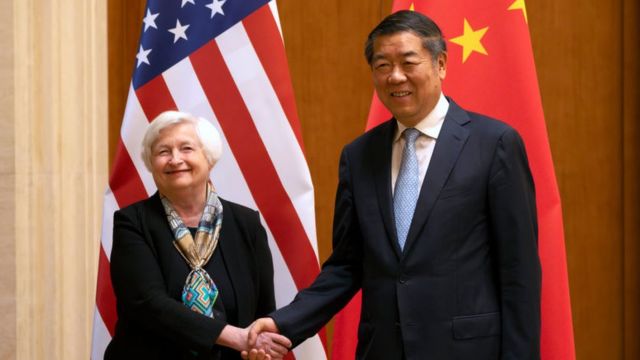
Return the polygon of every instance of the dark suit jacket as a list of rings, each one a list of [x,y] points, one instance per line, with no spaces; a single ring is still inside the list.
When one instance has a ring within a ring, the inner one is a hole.
[[[117,211],[114,215],[113,247],[111,257],[111,277],[117,300],[118,320],[114,337],[106,350],[105,359],[157,359],[216,358],[221,348],[213,345],[227,322],[220,319],[212,319],[188,309],[181,301],[182,289],[190,269],[173,244],[173,236],[158,194]],[[266,315],[275,308],[272,261],[265,232],[256,211],[221,199],[223,210],[223,221],[217,251],[221,252],[233,289],[220,289],[220,291],[234,291],[238,313],[238,326],[245,327],[258,317]],[[209,272],[214,258],[205,267]]]
[[[391,152],[393,136],[397,126],[393,119],[367,132],[345,147],[341,156],[335,208],[333,252],[315,281],[309,288],[299,293],[291,304],[271,315],[284,335],[290,337],[296,344],[314,333],[349,301],[358,289],[362,288],[362,308],[358,336],[357,359],[431,359],[435,360],[450,359],[539,359],[540,303],[540,267],[537,252],[537,227],[534,186],[522,140],[514,129],[504,123],[460,109],[452,100],[437,141],[421,190],[404,251],[398,247],[393,213],[391,185]]]

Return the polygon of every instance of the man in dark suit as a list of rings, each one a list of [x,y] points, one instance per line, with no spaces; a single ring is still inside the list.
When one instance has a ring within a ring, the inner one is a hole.
[[[378,96],[393,115],[392,119],[369,131],[345,147],[341,156],[335,211],[333,240],[334,250],[312,285],[298,294],[291,304],[256,322],[250,336],[266,330],[278,331],[297,344],[315,333],[362,288],[362,306],[356,358],[361,359],[520,359],[539,359],[541,270],[537,250],[537,227],[534,186],[522,140],[515,130],[503,123],[465,110],[442,94],[441,86],[446,74],[447,57],[446,44],[438,27],[432,20],[416,12],[402,11],[385,18],[369,35],[365,52]]]

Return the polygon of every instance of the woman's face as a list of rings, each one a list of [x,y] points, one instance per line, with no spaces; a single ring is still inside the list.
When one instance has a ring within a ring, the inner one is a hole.
[[[152,174],[159,191],[166,195],[174,192],[187,190],[200,191],[207,182],[211,168],[207,160],[193,123],[181,123],[163,128],[151,148],[151,154]]]

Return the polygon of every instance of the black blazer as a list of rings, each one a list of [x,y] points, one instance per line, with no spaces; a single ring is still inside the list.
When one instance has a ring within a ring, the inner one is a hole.
[[[540,305],[541,274],[537,248],[537,227],[534,186],[522,140],[514,129],[504,123],[460,109],[452,100],[437,141],[421,190],[404,251],[397,244],[391,192],[391,152],[396,123],[393,119],[367,132],[345,147],[341,156],[334,217],[333,252],[310,288],[300,292],[290,305],[271,314],[282,332],[297,344],[314,333],[350,300],[358,289],[362,288],[362,307],[358,336],[357,359],[393,359],[454,359],[539,359]]]
[[[220,356],[220,347],[213,345],[227,322],[220,319],[212,319],[188,309],[181,302],[182,289],[190,269],[173,244],[173,237],[158,192],[149,198],[115,212],[114,221],[113,246],[111,256],[111,277],[117,300],[118,320],[114,336],[105,353],[105,359],[188,359],[193,358],[214,359]],[[266,315],[275,308],[272,261],[266,235],[257,212],[237,204],[221,199],[223,210],[223,220],[218,247],[215,251],[220,252],[232,284],[238,313],[238,326],[246,327],[256,318]],[[209,272],[214,258],[205,267]]]

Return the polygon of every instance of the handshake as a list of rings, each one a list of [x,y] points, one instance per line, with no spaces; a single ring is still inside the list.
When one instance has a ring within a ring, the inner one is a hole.
[[[272,318],[260,318],[245,329],[238,328],[231,326],[226,326],[221,333],[218,344],[233,348],[241,352],[242,359],[249,360],[276,360],[283,359],[288,352],[292,344],[290,340],[284,336],[278,334],[278,329]]]

